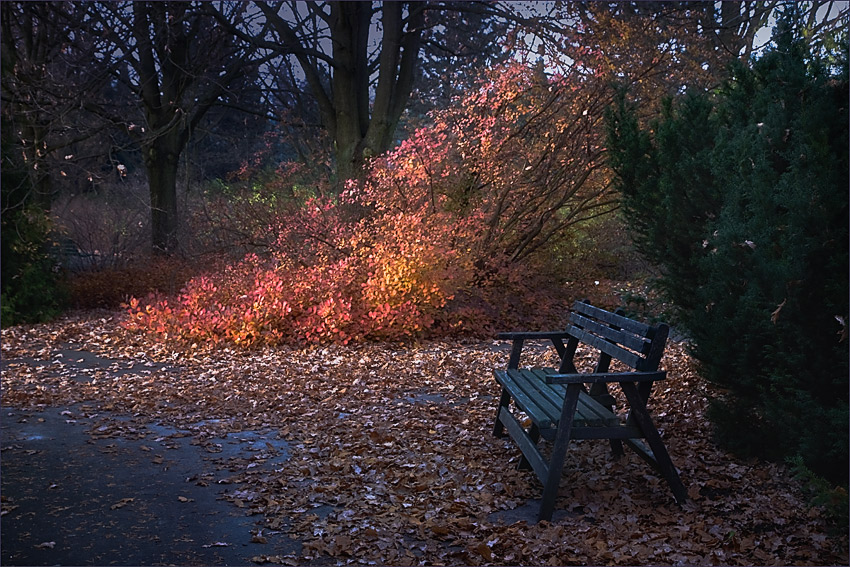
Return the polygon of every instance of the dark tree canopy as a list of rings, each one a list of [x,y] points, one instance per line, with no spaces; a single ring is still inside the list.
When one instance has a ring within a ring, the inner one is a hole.
[[[342,2],[95,2],[91,3],[3,2],[3,58],[8,72],[3,83],[4,111],[15,126],[19,144],[29,163],[40,165],[28,171],[36,199],[49,209],[59,171],[51,164],[79,151],[59,152],[103,132],[113,139],[110,147],[89,141],[84,153],[124,151],[129,144],[140,154],[150,186],[153,249],[170,253],[179,247],[176,176],[188,144],[211,132],[212,124],[239,124],[226,116],[246,111],[261,121],[286,113],[311,142],[291,145],[308,162],[318,127],[330,142],[337,190],[350,178],[360,178],[368,161],[396,145],[398,127],[416,90],[420,119],[428,109],[421,104],[450,104],[453,97],[471,86],[478,70],[510,56],[533,62],[535,57],[580,67],[585,54],[606,61],[592,72],[640,86],[632,94],[650,109],[662,94],[672,94],[686,87],[699,90],[715,86],[727,60],[753,53],[755,37],[775,5],[769,2],[684,3]],[[808,41],[817,43],[835,26],[837,16],[815,17],[829,2],[811,2],[804,7]],[[255,122],[247,130],[259,133],[263,126]],[[98,166],[93,162],[77,169],[91,171]]]

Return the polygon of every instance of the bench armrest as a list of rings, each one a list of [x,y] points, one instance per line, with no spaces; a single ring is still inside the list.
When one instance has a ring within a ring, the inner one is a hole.
[[[501,332],[497,334],[497,338],[503,340],[518,340],[516,339],[528,340],[541,339],[539,340],[552,339],[564,339],[570,337],[569,333],[563,330],[559,331],[526,332]]]
[[[498,339],[513,341],[511,351],[508,367],[510,369],[518,368],[522,349],[525,340],[551,340],[559,354],[563,359],[565,352],[565,348],[562,340],[570,337],[569,333],[564,330],[559,331],[529,332],[502,332],[497,335]]]
[[[662,380],[666,378],[666,371],[655,371],[653,372],[624,372],[598,373],[548,374],[546,377],[546,384],[564,384],[597,383],[602,382],[606,383],[617,382],[642,382]]]

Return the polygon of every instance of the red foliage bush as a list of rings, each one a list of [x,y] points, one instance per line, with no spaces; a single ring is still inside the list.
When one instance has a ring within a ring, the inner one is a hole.
[[[551,292],[558,271],[545,249],[572,225],[611,209],[607,178],[599,163],[598,132],[587,111],[602,112],[592,93],[576,88],[582,78],[557,78],[549,85],[523,65],[513,64],[499,70],[457,108],[432,114],[433,125],[419,130],[395,150],[374,160],[362,183],[350,182],[347,190],[337,197],[318,197],[280,208],[268,226],[274,243],[267,257],[251,255],[226,269],[191,280],[177,297],[130,301],[131,326],[179,340],[225,342],[248,346],[288,343],[402,339],[424,336],[492,333],[493,329],[530,325],[536,317],[552,325],[562,308],[562,298]]]
[[[396,242],[375,242],[368,238],[370,232],[359,225],[352,228],[361,228],[356,237],[351,236],[342,244],[352,252],[331,254],[305,248],[313,263],[298,262],[279,252],[268,260],[252,255],[216,274],[193,278],[176,298],[150,297],[144,304],[137,299],[131,301],[132,326],[154,332],[171,340],[229,342],[246,346],[281,343],[340,342],[368,339],[399,339],[418,335],[433,324],[436,313],[451,295],[440,283],[447,280],[439,274],[441,261],[430,247],[410,245],[403,239]]]

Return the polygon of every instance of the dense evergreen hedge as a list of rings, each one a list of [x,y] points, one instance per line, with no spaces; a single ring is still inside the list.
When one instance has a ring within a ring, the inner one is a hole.
[[[618,175],[629,222],[641,251],[664,270],[659,287],[676,306],[679,322],[692,338],[693,351],[706,378],[723,388],[726,394],[712,402],[712,414],[718,439],[735,451],[776,459],[800,455],[809,468],[837,482],[848,482],[848,186],[848,61],[826,63],[809,53],[803,42],[786,33],[777,35],[777,47],[749,65],[734,65],[730,79],[716,92],[684,96],[667,104],[661,117],[648,128],[642,128],[625,96],[609,116],[609,139],[612,163]]]

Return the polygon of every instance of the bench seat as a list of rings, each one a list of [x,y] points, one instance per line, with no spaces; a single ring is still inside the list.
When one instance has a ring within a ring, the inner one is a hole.
[[[545,379],[547,374],[557,374],[557,370],[553,368],[494,370],[497,381],[510,392],[518,407],[530,417],[545,438],[549,437],[546,432],[551,431],[553,437],[559,421],[566,393],[566,386],[559,384],[548,384]],[[589,427],[619,427],[620,419],[611,411],[582,391],[579,396],[578,403],[572,426],[576,428]]]

